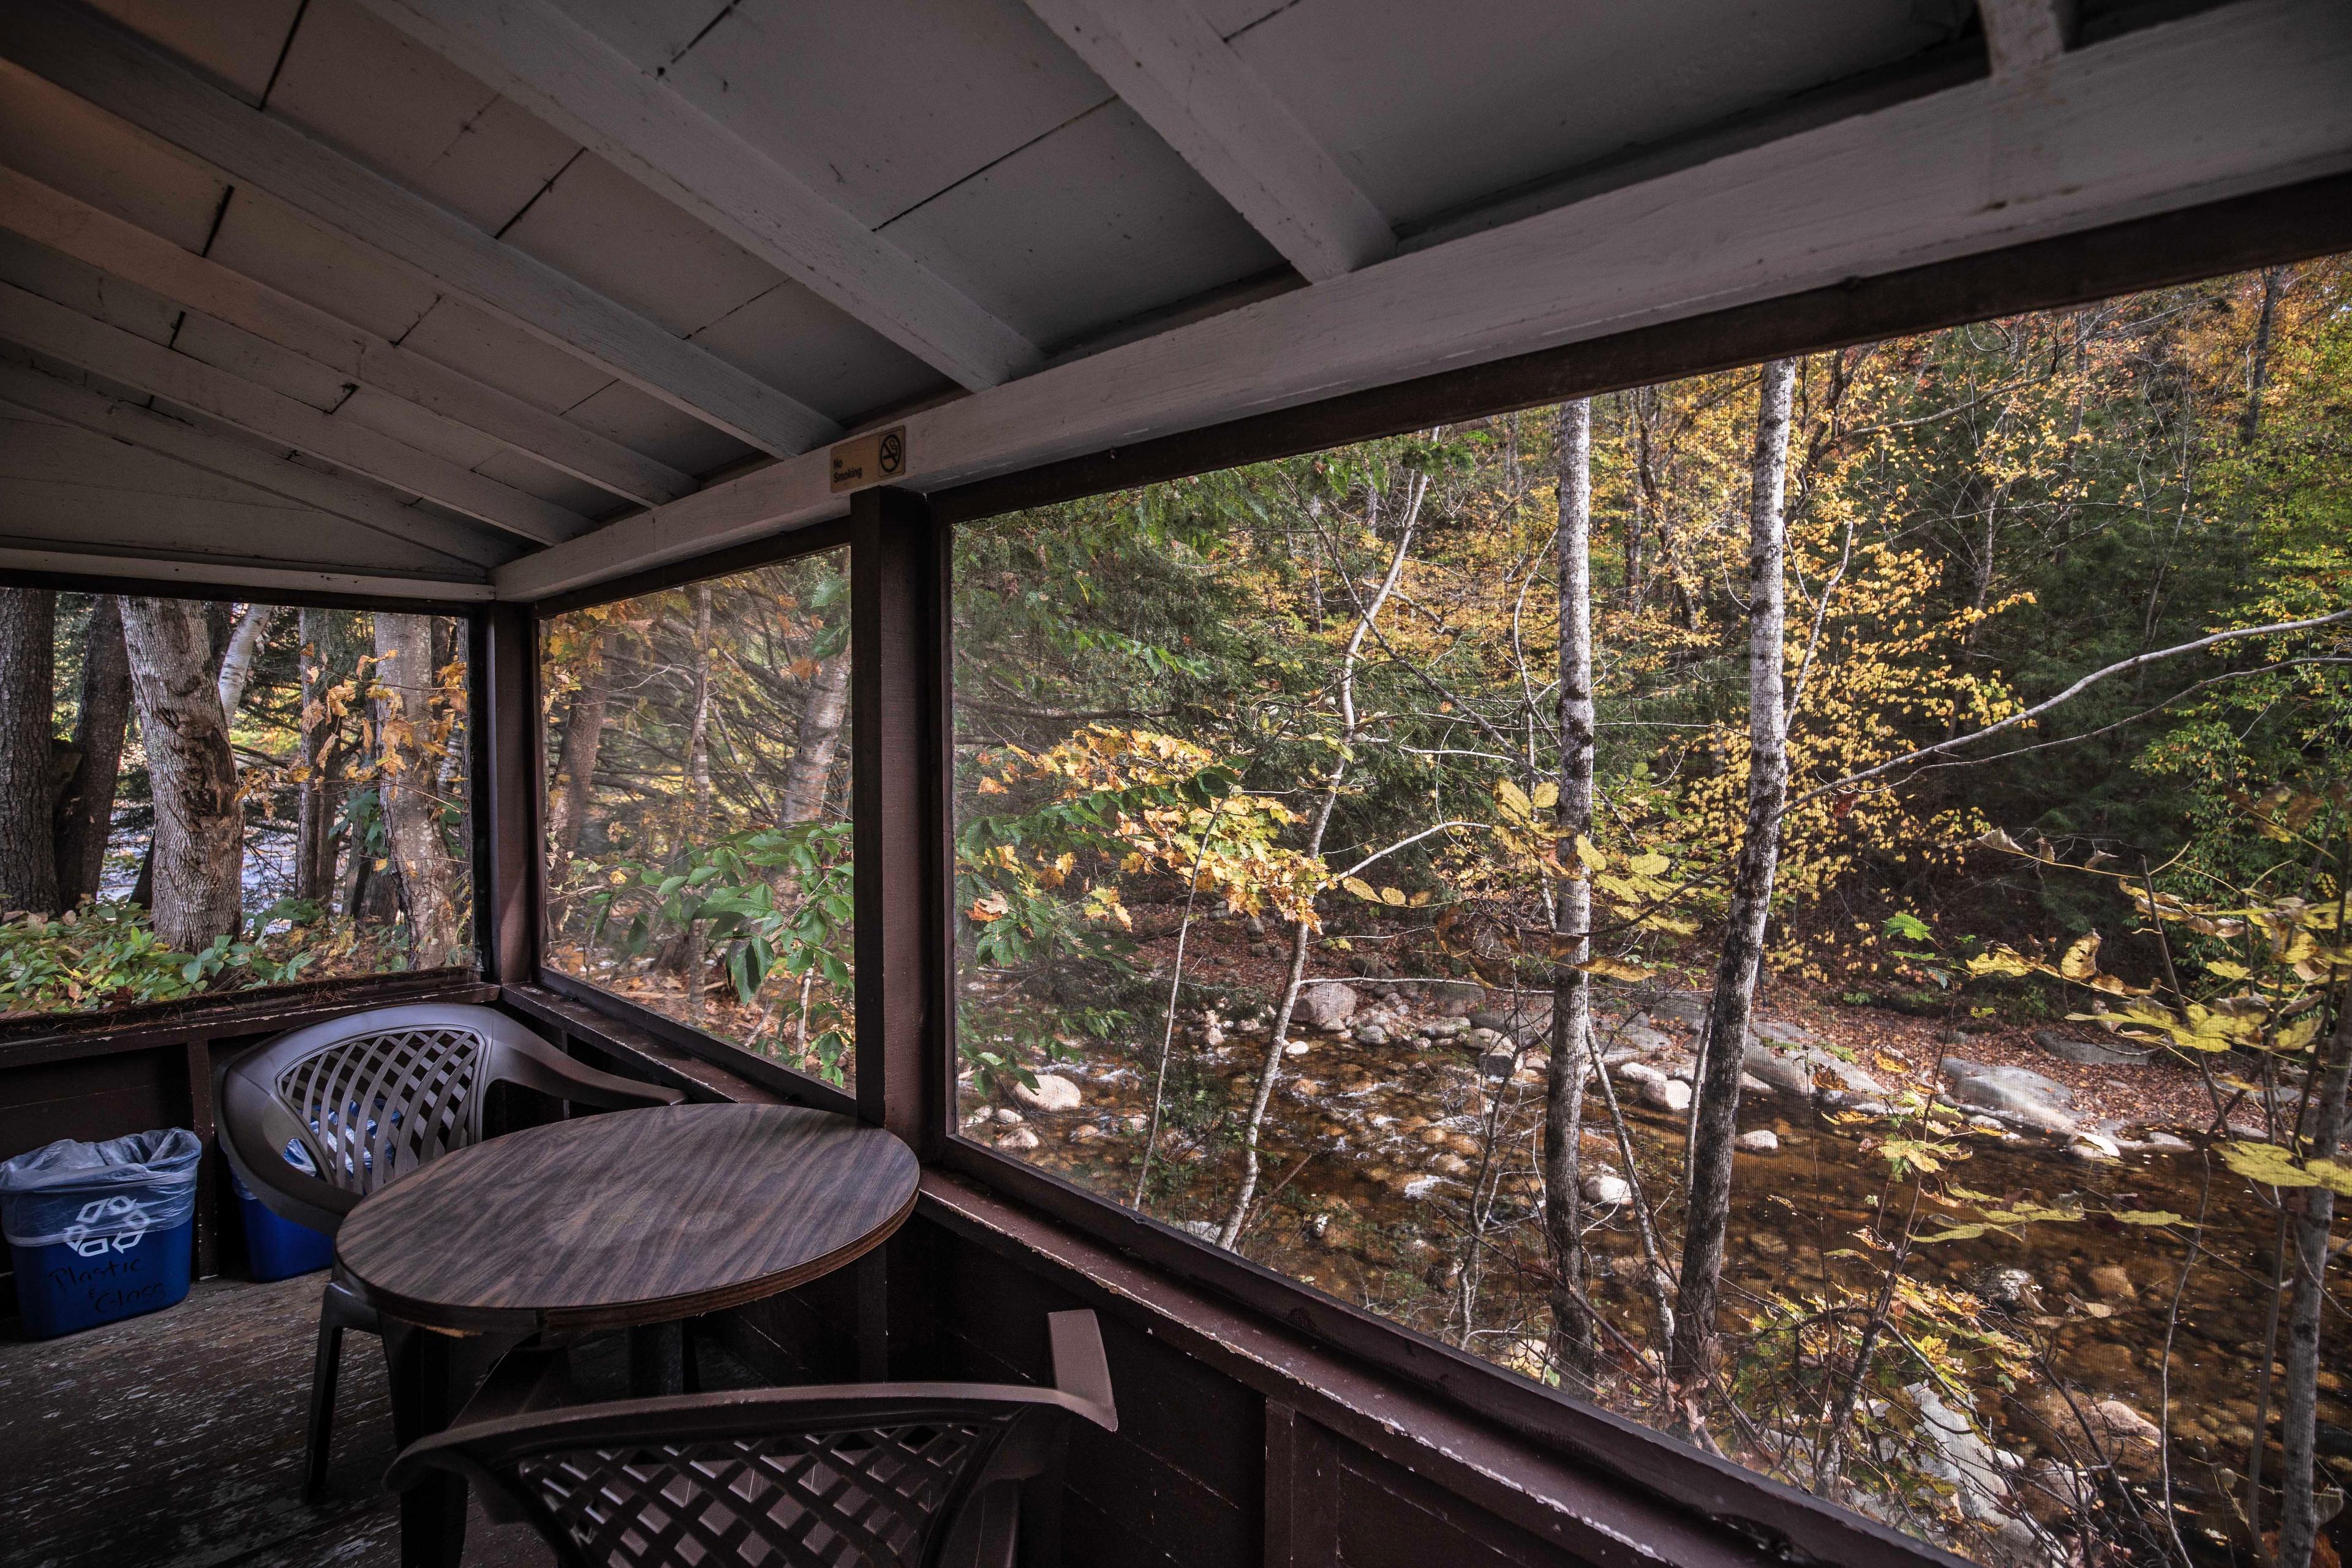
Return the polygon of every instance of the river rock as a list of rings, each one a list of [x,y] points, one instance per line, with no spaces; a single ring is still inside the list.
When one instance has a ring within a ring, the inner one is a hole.
[[[2110,1264],[2093,1268],[2087,1272],[2092,1293],[2104,1300],[2126,1301],[2137,1300],[2136,1289],[2126,1271],[2120,1266]]]
[[[2033,1044],[2053,1058],[2080,1065],[2137,1065],[2147,1060],[2151,1053],[2147,1050],[2072,1037],[2056,1030],[2037,1030],[2030,1036]]]
[[[1593,1173],[1584,1176],[1580,1184],[1582,1194],[1587,1202],[1599,1205],[1615,1206],[1631,1202],[1633,1190],[1622,1177],[1612,1173]]]
[[[994,1120],[998,1122],[1008,1126],[1020,1124],[1025,1120],[1019,1111],[1007,1107],[999,1107],[993,1113]]]
[[[1998,1450],[1977,1432],[1971,1411],[1948,1405],[1932,1386],[1923,1382],[1908,1385],[1904,1391],[1923,1416],[1920,1431],[1933,1450],[1923,1458],[1922,1468],[1954,1486],[1956,1500],[1966,1517],[1998,1527],[2010,1518],[2000,1506],[2009,1493],[2008,1472],[2020,1465],[2016,1458]]]
[[[1985,1286],[1985,1295],[1995,1304],[2008,1309],[2039,1314],[2045,1311],[2037,1282],[2026,1269],[2015,1268],[1999,1269],[1990,1277]]]
[[[2068,1154],[2076,1160],[2090,1163],[2116,1161],[2122,1158],[2122,1150],[2116,1141],[2107,1134],[2092,1130],[2078,1129],[2067,1149]]]
[[[1401,1189],[1402,1196],[1411,1201],[1423,1201],[1433,1195],[1444,1184],[1440,1176],[1424,1174],[1404,1180]]]
[[[1783,1048],[1818,1045],[1821,1041],[1818,1035],[1790,1022],[1759,1017],[1751,1020],[1749,1035],[1751,1040]]]
[[[1704,1020],[1710,1001],[1706,993],[1671,993],[1648,1004],[1643,1010],[1646,1016],[1654,1020],[1664,1020],[1696,1026]]]
[[[1780,1140],[1774,1132],[1767,1129],[1757,1129],[1739,1134],[1734,1141],[1734,1147],[1738,1152],[1760,1154],[1777,1152],[1780,1147]]]
[[[1515,1070],[1517,1058],[1511,1050],[1504,1049],[1482,1054],[1478,1059],[1478,1067],[1481,1076],[1490,1080],[1499,1080],[1510,1078]]]
[[[1024,1107],[1034,1111],[1055,1112],[1076,1110],[1082,1100],[1078,1085],[1068,1078],[1048,1073],[1035,1075],[1034,1086],[1015,1081],[1011,1089],[1012,1097]]]
[[[1865,1070],[1818,1047],[1805,1047],[1795,1052],[1778,1051],[1760,1044],[1750,1044],[1743,1054],[1742,1064],[1745,1070],[1770,1087],[1771,1090],[1796,1098],[1811,1098],[1816,1092],[1816,1076],[1825,1073],[1834,1079],[1844,1094],[1872,1097],[1885,1095],[1885,1088]]]
[[[1664,1073],[1655,1067],[1637,1059],[1630,1059],[1616,1064],[1612,1070],[1619,1081],[1633,1086],[1637,1089],[1654,1082],[1663,1082],[1665,1079]]]
[[[1355,988],[1342,982],[1322,981],[1304,986],[1297,995],[1296,1012],[1308,1027],[1328,1032],[1345,1027],[1357,1010],[1360,998]]]
[[[1643,1083],[1641,1088],[1640,1096],[1643,1102],[1656,1109],[1674,1113],[1682,1113],[1689,1108],[1693,1096],[1691,1085],[1685,1080],[1662,1077]]]
[[[2060,1105],[2048,1101],[2020,1082],[1990,1074],[1959,1078],[1947,1089],[1947,1098],[1955,1103],[1990,1112],[2004,1121],[2056,1136],[2072,1136],[2077,1130],[2076,1119]],[[2024,1079],[2039,1076],[2015,1069],[1994,1069],[2018,1072]]]
[[[1084,1123],[1070,1131],[1066,1142],[1075,1145],[1089,1144],[1104,1139],[1109,1135],[1100,1127],[1092,1123]]]
[[[2066,1085],[2026,1068],[1983,1064],[1955,1056],[1944,1057],[1940,1069],[1945,1081],[1954,1083],[1969,1079],[1979,1079],[2007,1085],[2059,1107],[2073,1108],[2075,1092]]]
[[[1628,1022],[1612,1032],[1613,1045],[1619,1048],[1627,1048],[1641,1054],[1659,1054],[1671,1049],[1674,1045],[1673,1038],[1658,1029],[1638,1022]]]
[[[1390,1037],[1387,1030],[1380,1023],[1359,1025],[1354,1031],[1354,1038],[1358,1044],[1369,1047],[1379,1047],[1388,1045]]]
[[[1017,1152],[1031,1151],[1039,1147],[1040,1141],[1035,1131],[1024,1125],[1012,1128],[996,1141],[997,1149]]]

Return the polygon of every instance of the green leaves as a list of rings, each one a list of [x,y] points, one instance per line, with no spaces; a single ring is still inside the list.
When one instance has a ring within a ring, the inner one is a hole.
[[[2341,1195],[2352,1196],[2352,1166],[2331,1159],[2298,1160],[2294,1152],[2279,1144],[2249,1142],[2232,1142],[2219,1145],[2226,1164],[2233,1172],[2259,1184],[2275,1187],[2322,1188]]]

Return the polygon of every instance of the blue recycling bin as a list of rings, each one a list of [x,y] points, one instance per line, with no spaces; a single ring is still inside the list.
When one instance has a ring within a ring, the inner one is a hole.
[[[334,1242],[332,1236],[278,1215],[265,1205],[232,1169],[231,1181],[244,1226],[249,1270],[255,1281],[273,1281],[328,1268],[333,1262]],[[315,1173],[310,1159],[299,1142],[291,1142],[287,1149],[287,1162],[308,1173]]]
[[[22,1325],[28,1338],[50,1338],[177,1305],[188,1293],[200,1140],[186,1129],[163,1129],[96,1143],[64,1139],[0,1164],[0,1228],[11,1250]]]

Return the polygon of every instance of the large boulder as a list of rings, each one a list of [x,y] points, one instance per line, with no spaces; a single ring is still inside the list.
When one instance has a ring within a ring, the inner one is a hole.
[[[1034,1111],[1065,1111],[1077,1109],[1081,1101],[1081,1093],[1077,1084],[1068,1079],[1053,1073],[1035,1074],[1034,1087],[1016,1081],[1012,1085],[1011,1097],[1021,1105]]]
[[[1998,1076],[1993,1072],[1959,1078],[1948,1086],[1946,1097],[1955,1103],[1986,1111],[2006,1123],[2056,1136],[2068,1137],[2076,1133],[2078,1123],[2071,1111],[2037,1093],[2030,1085],[2019,1080],[2038,1076],[2009,1068],[2018,1077]]]
[[[1743,1070],[1769,1087],[1774,1092],[1801,1099],[1811,1099],[1822,1091],[1822,1080],[1826,1077],[1838,1093],[1857,1097],[1880,1097],[1887,1093],[1884,1086],[1869,1072],[1820,1047],[1808,1046],[1793,1050],[1777,1050],[1760,1043],[1750,1043],[1742,1055]]]
[[[1642,1083],[1639,1093],[1643,1102],[1654,1109],[1678,1114],[1688,1110],[1693,1096],[1692,1087],[1687,1081],[1677,1079],[1657,1078]]]
[[[1360,994],[1351,986],[1342,982],[1322,981],[1304,986],[1298,994],[1296,1010],[1298,1018],[1309,1028],[1329,1032],[1344,1027],[1352,1017],[1360,1001]]]
[[[1981,1064],[1956,1056],[1946,1056],[1941,1064],[1941,1075],[1948,1083],[1956,1083],[1971,1078],[2001,1083],[2060,1107],[2072,1108],[2075,1092],[2068,1086],[2023,1068]]]
[[[2079,1038],[2053,1030],[2037,1030],[2030,1037],[2036,1047],[2056,1058],[2081,1065],[2137,1065],[2146,1062],[2152,1054],[2149,1050],[2104,1041]]]

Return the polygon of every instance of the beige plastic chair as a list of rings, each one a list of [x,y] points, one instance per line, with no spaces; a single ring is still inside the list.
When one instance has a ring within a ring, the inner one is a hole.
[[[220,1144],[233,1169],[258,1201],[279,1216],[331,1235],[362,1197],[448,1152],[481,1141],[488,1091],[494,1083],[513,1083],[566,1101],[614,1110],[677,1103],[686,1098],[679,1090],[605,1074],[581,1065],[513,1018],[486,1006],[419,1004],[355,1014],[283,1035],[224,1065],[216,1085]],[[343,1331],[383,1332],[376,1312],[344,1282],[338,1268],[324,1287],[310,1401],[303,1485],[306,1498],[319,1495],[326,1471]],[[290,1156],[297,1149],[310,1168],[306,1173]]]

